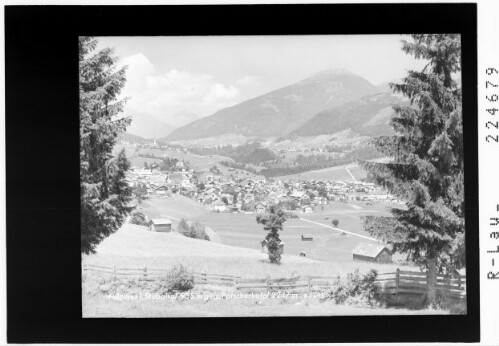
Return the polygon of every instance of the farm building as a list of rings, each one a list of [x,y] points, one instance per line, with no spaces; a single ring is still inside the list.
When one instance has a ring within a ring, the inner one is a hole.
[[[373,262],[380,263],[392,263],[392,254],[388,247],[384,245],[378,244],[374,244],[360,243],[352,252],[354,262],[355,261]]]
[[[155,189],[155,193],[158,195],[162,195],[162,196],[166,195],[168,191],[168,187],[166,185],[162,185],[160,186]]]
[[[267,207],[266,204],[267,203],[259,202],[255,204],[254,208],[256,213],[260,214],[265,213]]]
[[[301,236],[301,240],[304,241],[313,241],[313,237],[312,234],[302,234]]]
[[[212,203],[212,210],[216,212],[223,212],[227,211],[227,206],[222,202],[218,200]]]
[[[307,205],[306,207],[305,205],[302,209],[302,212],[305,213],[311,213],[313,212],[313,208],[311,206]]]
[[[170,220],[166,219],[151,219],[149,222],[149,228],[151,231],[160,232],[171,232],[172,228],[172,223]]]

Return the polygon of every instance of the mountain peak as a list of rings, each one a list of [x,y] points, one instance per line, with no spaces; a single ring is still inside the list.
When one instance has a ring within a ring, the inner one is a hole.
[[[305,83],[315,83],[333,81],[346,78],[363,78],[356,74],[346,69],[342,68],[331,68],[324,70],[320,71],[301,81],[300,84]]]
[[[330,69],[323,70],[318,72],[313,75],[312,76],[312,77],[317,76],[328,76],[347,75],[352,75],[350,76],[357,75],[352,72],[346,69],[342,68],[328,68]]]

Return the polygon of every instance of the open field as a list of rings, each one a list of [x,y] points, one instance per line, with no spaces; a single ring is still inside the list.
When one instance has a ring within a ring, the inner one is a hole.
[[[329,180],[348,181],[353,181],[351,176],[345,168],[347,166],[343,165],[341,166],[337,166],[311,171],[295,174],[276,177],[272,179],[279,180],[289,180],[293,181],[308,180],[320,180],[325,181]],[[349,164],[348,168],[357,180],[361,180],[367,176],[367,173],[361,166]]]
[[[146,154],[153,155],[157,157],[160,157],[164,155],[170,158],[175,158],[189,163],[190,168],[201,171],[206,171],[215,165],[223,176],[232,176],[236,179],[240,178],[244,179],[248,178],[255,179],[263,179],[263,175],[256,175],[248,171],[231,168],[225,166],[219,163],[223,161],[233,162],[234,160],[228,157],[217,155],[211,155],[203,156],[191,153],[179,152],[173,150],[151,149],[141,149],[138,151],[142,154]],[[151,163],[160,163],[161,159],[148,158],[140,157],[136,152],[133,156],[133,151],[127,154],[127,156],[131,161],[132,165],[140,168],[144,166],[144,162]]]
[[[413,310],[397,308],[371,307],[362,307],[347,305],[336,305],[330,301],[321,301],[322,292],[288,294],[284,291],[272,297],[256,293],[252,296],[246,292],[241,292],[230,286],[197,285],[185,296],[166,296],[161,288],[164,283],[159,279],[145,281],[129,277],[115,279],[108,273],[85,272],[82,278],[82,317],[213,317],[236,316],[312,316],[345,315],[413,315],[448,314],[448,311],[431,309]],[[176,233],[160,233],[148,231],[146,227],[126,224],[117,232],[104,240],[97,248],[97,254],[83,256],[83,264],[89,264],[121,268],[170,268],[176,264],[182,263],[194,272],[223,274],[247,278],[257,278],[268,277],[274,279],[301,276],[339,276],[343,277],[357,269],[363,274],[372,268],[382,272],[393,272],[398,265],[385,265],[355,262],[343,263],[332,263],[316,261],[306,258],[288,255],[283,256],[281,265],[270,264],[266,255],[257,250],[218,244],[212,242],[188,238]],[[129,300],[125,296],[134,298]]]
[[[151,149],[140,149],[139,153],[144,154],[154,155],[160,157],[164,155],[170,158],[175,158],[181,160],[188,161],[192,168],[200,170],[208,169],[214,165],[222,161],[234,161],[230,158],[226,157],[217,155],[203,156],[191,153],[179,152],[173,150]]]
[[[150,218],[160,218],[164,216],[172,219],[173,220],[182,218],[186,218],[190,220],[193,218],[209,213],[209,209],[206,207],[189,198],[179,195],[172,195],[171,197],[165,198],[153,198],[143,201],[139,206],[138,211],[145,213]]]
[[[339,203],[326,206],[324,211],[308,214],[296,213],[300,217],[326,225],[322,226],[299,219],[289,219],[284,225],[284,229],[280,237],[284,243],[284,253],[298,256],[303,250],[308,258],[331,262],[352,262],[351,252],[360,242],[377,243],[373,241],[351,235],[342,236],[340,231],[330,229],[332,219],[340,220],[339,228],[364,236],[369,236],[363,229],[361,216],[374,214],[379,215],[384,211],[373,209],[374,210],[355,209],[347,204]],[[261,225],[256,224],[256,214],[229,214],[207,213],[193,219],[209,226],[217,232],[220,236],[222,243],[235,246],[240,246],[255,249],[261,249],[260,244],[266,234]],[[301,241],[301,234],[312,234],[314,241]]]
[[[367,215],[387,215],[386,205],[379,203],[370,206],[360,202],[358,203],[332,203],[324,207],[323,211],[319,206],[316,212],[307,214],[296,213],[300,217],[323,225],[313,223],[298,219],[291,219],[285,222],[281,238],[284,243],[284,253],[288,255],[299,256],[300,252],[305,252],[307,258],[322,261],[340,263],[352,263],[352,257],[351,252],[360,242],[375,243],[375,241],[349,234],[341,236],[341,232],[330,228],[333,219],[339,219],[339,228],[365,237],[370,237],[363,229],[363,222],[361,217]],[[262,226],[256,223],[256,214],[234,213],[212,213],[210,209],[182,196],[174,196],[170,198],[146,200],[139,208],[151,218],[168,217],[175,223],[181,218],[185,218],[189,221],[197,221],[213,229],[218,235],[223,244],[262,251],[260,243],[264,238],[266,234]],[[312,234],[314,241],[301,241],[301,234]]]
[[[146,227],[126,224],[119,231],[105,239],[97,248],[96,254],[84,256],[83,263],[96,265],[136,268],[169,268],[176,264],[181,263],[190,267],[193,271],[200,272],[238,276],[249,278],[260,278],[268,275],[272,278],[289,277],[293,275],[302,276],[311,275],[334,276],[344,276],[356,269],[365,272],[374,267],[380,271],[392,271],[396,269],[396,264],[386,265],[356,262],[340,263],[327,263],[292,255],[284,254],[281,265],[276,266],[269,263],[267,255],[258,250],[221,244],[202,240],[188,238],[176,233],[161,233],[148,231]]]

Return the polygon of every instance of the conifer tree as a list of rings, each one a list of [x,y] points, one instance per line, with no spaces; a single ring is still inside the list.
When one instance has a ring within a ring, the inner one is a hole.
[[[460,36],[451,34],[427,35],[412,35],[413,42],[402,41],[404,53],[429,61],[422,71],[409,71],[401,84],[390,84],[391,90],[402,94],[410,100],[410,106],[394,105],[395,116],[390,121],[396,135],[374,138],[375,148],[392,159],[387,163],[361,162],[368,172],[369,178],[406,202],[406,208],[392,208],[392,217],[367,217],[364,222],[367,231],[378,238],[392,244],[395,251],[407,254],[408,258],[428,270],[428,288],[427,303],[433,303],[436,297],[436,277],[439,272],[462,268],[465,264],[464,237],[464,200],[463,133],[461,107],[461,90],[454,79],[454,75],[461,70],[461,51]]]
[[[89,254],[95,252],[95,247],[106,237],[113,233],[122,225],[131,209],[129,205],[132,193],[131,189],[124,180],[129,164],[123,150],[115,159],[112,152],[119,134],[124,132],[131,119],[121,116],[125,100],[119,100],[118,96],[125,83],[125,67],[118,69],[116,65],[117,59],[110,48],[103,49],[95,53],[97,42],[93,37],[79,37],[79,52],[80,130],[80,191],[81,213],[81,253]]]

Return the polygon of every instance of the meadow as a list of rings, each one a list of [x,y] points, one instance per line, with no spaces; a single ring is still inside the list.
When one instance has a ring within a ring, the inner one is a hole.
[[[337,305],[330,301],[320,300],[319,294],[306,296],[303,292],[289,297],[284,293],[273,299],[267,297],[255,298],[228,286],[196,285],[188,294],[197,298],[181,298],[169,299],[161,294],[155,294],[157,287],[161,287],[163,281],[142,281],[136,278],[127,277],[115,279],[111,274],[102,274],[91,272],[84,272],[82,279],[82,316],[86,318],[90,317],[200,317],[255,316],[301,316],[356,315],[444,314],[449,312],[429,309],[412,310],[379,306],[367,307],[352,305]],[[285,254],[280,265],[270,264],[266,255],[257,250],[214,243],[209,241],[187,238],[175,233],[160,233],[148,231],[144,226],[125,224],[121,229],[104,240],[97,248],[97,254],[83,256],[82,263],[120,268],[154,268],[169,269],[180,263],[194,272],[237,276],[244,278],[263,278],[268,277],[274,279],[301,276],[339,276],[343,278],[356,270],[365,273],[374,268],[380,273],[393,272],[398,265],[352,262],[323,262]],[[135,295],[139,294],[145,297],[138,299],[114,299],[107,296],[107,292],[113,294]],[[243,294],[239,298],[221,299],[216,296],[232,294]]]
[[[284,253],[288,255],[299,256],[301,252],[305,252],[307,258],[320,261],[349,263],[353,261],[351,252],[360,242],[369,243],[376,243],[376,241],[363,238],[370,236],[364,231],[362,217],[368,215],[388,215],[387,207],[382,203],[376,203],[368,206],[365,202],[345,203],[337,203],[333,202],[323,208],[317,207],[315,213],[295,213],[300,219],[290,219],[284,223],[284,229],[281,233],[281,239],[284,243]],[[209,208],[183,196],[175,195],[169,198],[155,198],[145,201],[139,206],[139,210],[143,212],[151,218],[169,218],[175,223],[184,217],[189,221],[197,221],[212,229],[220,238],[222,244],[262,251],[260,243],[267,235],[262,226],[256,222],[256,213],[213,213]],[[301,241],[301,234],[309,234],[313,236],[313,241]],[[331,229],[333,218],[339,221],[338,230]],[[350,234],[343,235],[340,229],[360,235],[365,237],[360,237]],[[320,225],[306,221],[307,220],[322,224]]]
[[[267,254],[255,249],[245,248],[185,237],[177,233],[167,233],[151,232],[144,226],[125,224],[121,229],[104,240],[97,248],[96,254],[83,256],[83,263],[88,264],[121,268],[150,268],[167,269],[180,262],[195,272],[237,276],[245,278],[263,278],[268,275],[272,278],[313,275],[322,276],[339,276],[343,277],[357,269],[363,273],[373,268],[385,273],[397,269],[397,264],[379,264],[348,261],[344,262],[324,262],[284,253],[280,266],[269,263]]]
[[[353,181],[352,177],[345,168],[346,166],[342,165],[343,166],[337,166],[316,170],[309,171],[296,174],[275,177],[272,179],[279,180],[302,181],[312,180],[321,181],[335,180],[338,181]],[[347,165],[350,171],[354,176],[356,180],[360,180],[365,178],[367,176],[367,172],[361,167],[355,164]]]
[[[82,256],[82,263],[107,267],[128,268],[169,269],[180,263],[193,272],[236,276],[248,279],[304,277],[311,276],[345,277],[356,270],[363,274],[375,268],[379,273],[393,272],[401,266],[397,263],[385,264],[353,262],[350,251],[360,242],[370,241],[350,235],[344,236],[338,231],[297,219],[288,220],[281,235],[286,247],[280,265],[271,264],[266,253],[262,253],[259,243],[265,236],[264,230],[255,221],[256,214],[225,214],[211,213],[208,209],[185,197],[177,196],[170,198],[154,199],[143,202],[140,208],[152,217],[169,217],[176,222],[183,216],[190,221],[199,221],[215,229],[222,243],[184,237],[176,232],[167,233],[151,232],[144,226],[126,224],[98,245],[96,254]],[[115,300],[108,297],[106,292],[120,292],[124,294],[153,294],[163,281],[142,281],[129,277],[115,279],[112,275],[85,271],[82,277],[82,312],[84,317],[209,317],[238,316],[289,316],[415,314],[440,314],[448,312],[437,310],[414,310],[379,307],[363,307],[334,304],[330,301],[322,301],[316,297],[307,297],[302,294],[295,298],[263,299],[219,299],[215,298],[197,299],[163,299]],[[316,222],[330,224],[333,217],[341,221],[339,226],[364,235],[360,218],[361,214],[386,212],[381,205],[371,206],[367,209],[358,204],[335,203],[314,214],[304,214],[300,216]],[[196,285],[189,293],[207,296],[231,292],[238,293],[233,286]],[[304,242],[299,238],[302,233],[313,234],[314,242]],[[307,251],[307,257],[297,256],[300,251]],[[406,268],[413,271],[418,268]]]

